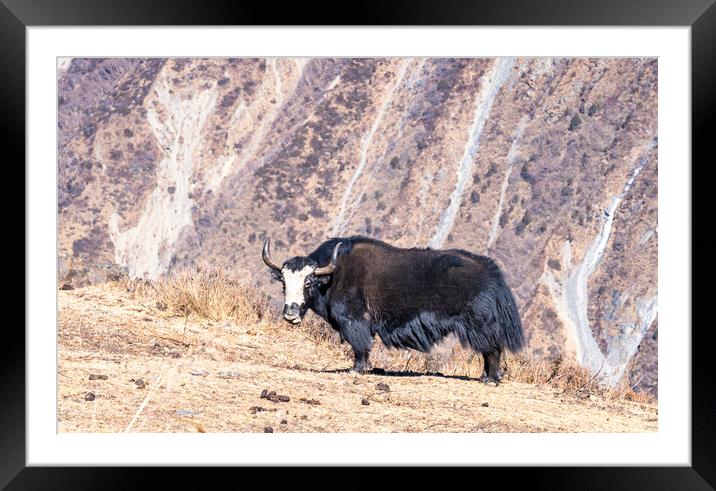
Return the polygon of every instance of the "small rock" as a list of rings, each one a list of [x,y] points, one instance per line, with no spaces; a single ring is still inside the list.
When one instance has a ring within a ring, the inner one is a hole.
[[[138,389],[143,389],[147,386],[146,385],[142,378],[138,379],[134,382]]]
[[[361,399],[361,404],[365,406],[366,406],[370,405],[370,401],[368,399],[364,398]]]
[[[239,378],[239,372],[235,371],[221,371],[217,374],[220,378],[229,379],[234,379]]]
[[[86,401],[91,401],[95,400],[95,394],[91,392],[87,392],[84,397]]]
[[[281,422],[281,424],[288,424],[288,423],[287,419],[282,419]]]
[[[308,419],[307,415],[303,415],[299,418],[302,420],[306,420]]]
[[[258,412],[266,411],[266,409],[262,407],[258,406],[254,406],[249,409],[252,414],[256,414]]]
[[[485,402],[480,405],[483,407],[489,407],[489,403],[487,402]]]
[[[300,401],[310,405],[318,405],[322,404],[318,400],[314,399],[300,398]]]
[[[271,427],[265,427],[264,429],[264,433],[273,433],[273,428]]]
[[[186,409],[178,409],[177,411],[176,409],[176,414],[182,416],[192,416],[197,413],[194,412],[194,411]]]
[[[378,382],[380,383],[376,384],[376,389],[380,391],[387,392],[391,391],[390,390],[389,385],[382,382]]]
[[[74,288],[71,284],[67,283],[64,283],[60,288],[60,290],[74,290]]]
[[[209,372],[205,370],[201,369],[203,370],[191,370],[189,373],[194,376],[207,376]]]
[[[88,380],[107,380],[108,378],[108,376],[107,375],[95,374],[90,374],[88,378],[90,379]]]
[[[261,393],[260,398],[264,398],[273,402],[289,402],[290,400],[289,396],[283,395],[279,395],[274,391],[267,391],[265,388]]]
[[[163,311],[167,309],[167,305],[163,302],[159,301],[155,305],[158,310]]]

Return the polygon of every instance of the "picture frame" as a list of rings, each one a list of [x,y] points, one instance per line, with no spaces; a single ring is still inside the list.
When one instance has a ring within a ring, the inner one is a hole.
[[[706,132],[709,116],[713,113],[715,96],[713,79],[716,74],[716,8],[713,0],[693,0],[677,3],[630,0],[587,4],[582,2],[556,1],[536,3],[521,1],[508,3],[495,1],[466,4],[456,1],[361,5],[348,19],[337,19],[332,4],[317,2],[308,7],[299,4],[279,9],[267,4],[243,4],[226,6],[218,2],[172,2],[171,9],[161,2],[133,2],[105,1],[99,4],[88,1],[41,1],[1,0],[0,5],[0,26],[2,66],[7,67],[0,83],[3,105],[2,121],[6,144],[18,162],[25,156],[26,29],[33,26],[206,25],[379,25],[524,26],[691,26],[692,110],[692,160],[699,158],[707,165],[706,153],[712,146]],[[714,413],[715,403],[713,386],[708,379],[709,325],[701,324],[691,330],[692,350],[692,467],[546,468],[519,469],[518,473],[539,488],[591,489],[648,487],[654,489],[712,489],[716,484]],[[25,436],[25,338],[15,326],[5,354],[4,402],[2,409],[0,483],[16,489],[53,488],[71,488],[81,482],[84,487],[131,487],[147,484],[145,472],[126,472],[118,468],[48,468],[26,467]],[[26,261],[32,260],[25,252],[24,234],[18,232],[4,240],[3,246],[17,255],[22,250]],[[706,183],[692,180],[692,209],[697,211],[709,193],[696,187]],[[6,209],[14,209],[21,198],[8,193],[3,196]],[[9,218],[8,230],[25,230],[19,216]],[[498,469],[486,470],[496,478],[506,471]],[[708,290],[692,289],[693,293],[704,296]],[[695,244],[710,245],[710,239]],[[352,470],[356,482],[360,472]],[[420,474],[410,476],[417,481]]]

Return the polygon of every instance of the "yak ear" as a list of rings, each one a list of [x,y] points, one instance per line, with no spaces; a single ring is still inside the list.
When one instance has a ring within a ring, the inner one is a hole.
[[[274,269],[270,269],[270,272],[274,280],[281,281],[282,279],[282,272]]]

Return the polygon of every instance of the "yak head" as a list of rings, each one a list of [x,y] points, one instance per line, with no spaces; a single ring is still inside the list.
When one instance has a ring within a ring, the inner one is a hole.
[[[319,294],[319,287],[330,282],[330,275],[336,270],[336,262],[341,243],[335,244],[329,264],[325,266],[321,266],[314,260],[309,257],[298,256],[290,259],[281,264],[274,261],[270,254],[270,239],[266,239],[263,247],[262,256],[264,263],[271,268],[271,272],[274,278],[282,282],[285,298],[283,316],[286,321],[293,324],[300,323],[313,299]]]

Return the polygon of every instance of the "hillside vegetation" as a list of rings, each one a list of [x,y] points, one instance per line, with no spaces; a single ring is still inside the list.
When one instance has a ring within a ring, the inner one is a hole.
[[[626,386],[603,389],[585,369],[561,360],[550,362],[518,355],[507,356],[505,381],[498,386],[477,381],[482,371],[481,358],[448,341],[429,354],[386,349],[378,340],[371,357],[375,373],[362,376],[346,370],[352,363],[349,349],[323,321],[311,315],[299,327],[285,324],[259,288],[234,279],[238,277],[225,269],[181,269],[156,282],[123,279],[82,288],[59,290],[59,369],[58,429],[62,432],[271,432],[649,432],[657,430],[657,407],[649,397]]]

